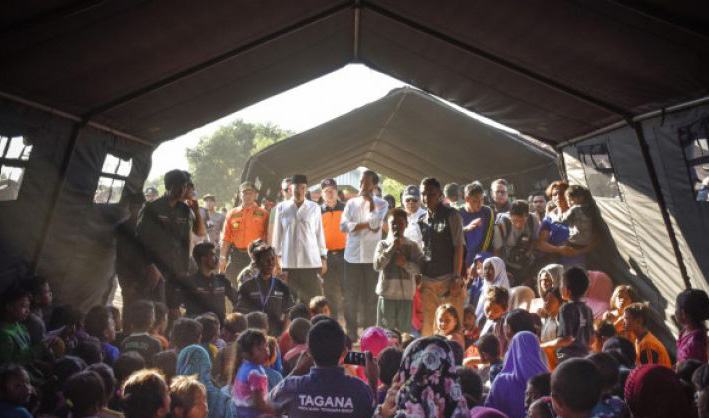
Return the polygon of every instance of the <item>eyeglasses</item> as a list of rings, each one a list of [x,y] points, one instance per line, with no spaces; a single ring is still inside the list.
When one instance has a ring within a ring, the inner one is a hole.
[[[406,201],[404,202],[409,203],[413,203],[418,202],[418,199],[410,198],[404,200]]]

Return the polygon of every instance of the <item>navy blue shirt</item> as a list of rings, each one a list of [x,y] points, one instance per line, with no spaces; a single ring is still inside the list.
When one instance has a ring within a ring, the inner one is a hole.
[[[360,379],[345,375],[343,367],[313,367],[308,375],[302,376],[289,376],[274,388],[270,394],[271,402],[279,413],[286,414],[290,418],[303,418],[310,417],[314,418],[326,416],[333,417],[362,417],[370,418],[373,414],[375,405],[374,398],[370,387]]]

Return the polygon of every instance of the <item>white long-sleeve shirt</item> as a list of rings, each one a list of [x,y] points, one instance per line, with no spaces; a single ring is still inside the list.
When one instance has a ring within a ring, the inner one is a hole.
[[[287,269],[310,268],[322,268],[322,257],[326,257],[327,253],[322,222],[320,206],[313,202],[306,199],[298,208],[292,199],[279,204],[275,209],[275,215],[273,231],[273,246],[277,256],[281,257],[281,268]]]
[[[404,231],[404,236],[410,239],[418,244],[420,248],[423,248],[423,240],[422,233],[420,227],[418,223],[419,218],[425,214],[426,210],[420,207],[414,214],[407,216],[408,225]]]
[[[340,229],[347,234],[344,258],[348,263],[373,263],[375,250],[378,242],[382,239],[381,227],[388,210],[388,203],[384,200],[377,197],[373,197],[375,207],[375,211],[370,211],[369,202],[359,196],[348,200],[341,218]],[[379,231],[375,232],[368,229],[353,232],[357,224],[368,223],[371,228]]]

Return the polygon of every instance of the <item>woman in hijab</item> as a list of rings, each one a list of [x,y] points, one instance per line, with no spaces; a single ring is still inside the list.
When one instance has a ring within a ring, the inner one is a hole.
[[[561,264],[550,264],[540,269],[537,279],[537,290],[540,297],[548,290],[552,288],[559,288],[564,268]]]
[[[446,340],[440,337],[434,336],[419,339],[410,344],[405,351],[401,365],[396,378],[400,381],[404,382],[396,398],[396,411],[393,416],[397,418],[460,418],[469,416],[469,410],[462,392],[454,360],[454,355]]]
[[[231,401],[229,397],[220,391],[214,384],[211,378],[211,363],[208,352],[200,345],[191,345],[180,351],[177,362],[177,375],[197,375],[198,381],[205,385],[207,395],[208,411],[208,418],[227,418],[231,417],[229,405]]]
[[[633,417],[653,418],[668,417],[693,417],[695,413],[692,407],[692,400],[684,388],[675,372],[668,368],[660,365],[643,365],[633,370],[626,381],[625,390],[625,400]]]
[[[509,282],[504,261],[498,257],[489,257],[483,263],[483,276],[484,280],[480,295],[486,295],[487,289],[493,286],[501,286],[507,289],[510,288]],[[475,312],[476,318],[480,318],[483,316],[484,302],[485,297],[480,297]]]
[[[490,407],[500,410],[511,418],[525,418],[524,400],[527,381],[535,375],[549,371],[548,367],[542,362],[540,343],[536,335],[528,331],[523,331],[518,333],[513,337],[508,349],[501,372],[497,375],[485,403],[485,407]]]

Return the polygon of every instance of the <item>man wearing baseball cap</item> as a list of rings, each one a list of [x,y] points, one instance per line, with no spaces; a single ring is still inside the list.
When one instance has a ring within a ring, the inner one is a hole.
[[[427,211],[421,207],[419,187],[414,185],[407,185],[404,190],[401,197],[402,203],[407,214],[407,218],[408,224],[404,232],[404,236],[417,243],[422,249],[423,243],[421,230],[418,224],[418,221]]]
[[[328,254],[328,268],[324,278],[324,290],[325,296],[330,305],[332,317],[337,320],[342,303],[342,289],[344,270],[344,252],[346,241],[346,235],[340,230],[340,222],[345,206],[339,199],[336,180],[329,178],[321,181],[321,187],[323,194],[324,201],[321,205],[321,210],[323,227]]]
[[[205,221],[207,228],[207,233],[209,237],[209,241],[215,244],[219,248],[221,237],[221,235],[226,217],[221,213],[216,210],[216,200],[214,195],[210,194],[205,194],[202,199],[206,207],[206,215]]]
[[[274,210],[273,247],[278,258],[278,264],[285,274],[289,286],[295,298],[304,303],[308,304],[311,298],[322,293],[321,288],[317,274],[325,275],[327,268],[326,258],[327,254],[320,207],[315,203],[304,198],[308,187],[306,175],[293,175],[291,187],[292,198],[278,205]]]
[[[254,239],[266,239],[269,213],[257,205],[257,191],[252,182],[243,182],[239,188],[239,193],[241,204],[228,213],[225,220],[220,251],[219,273],[225,273],[232,283],[238,287],[237,277],[241,270],[252,262],[246,250]]]

